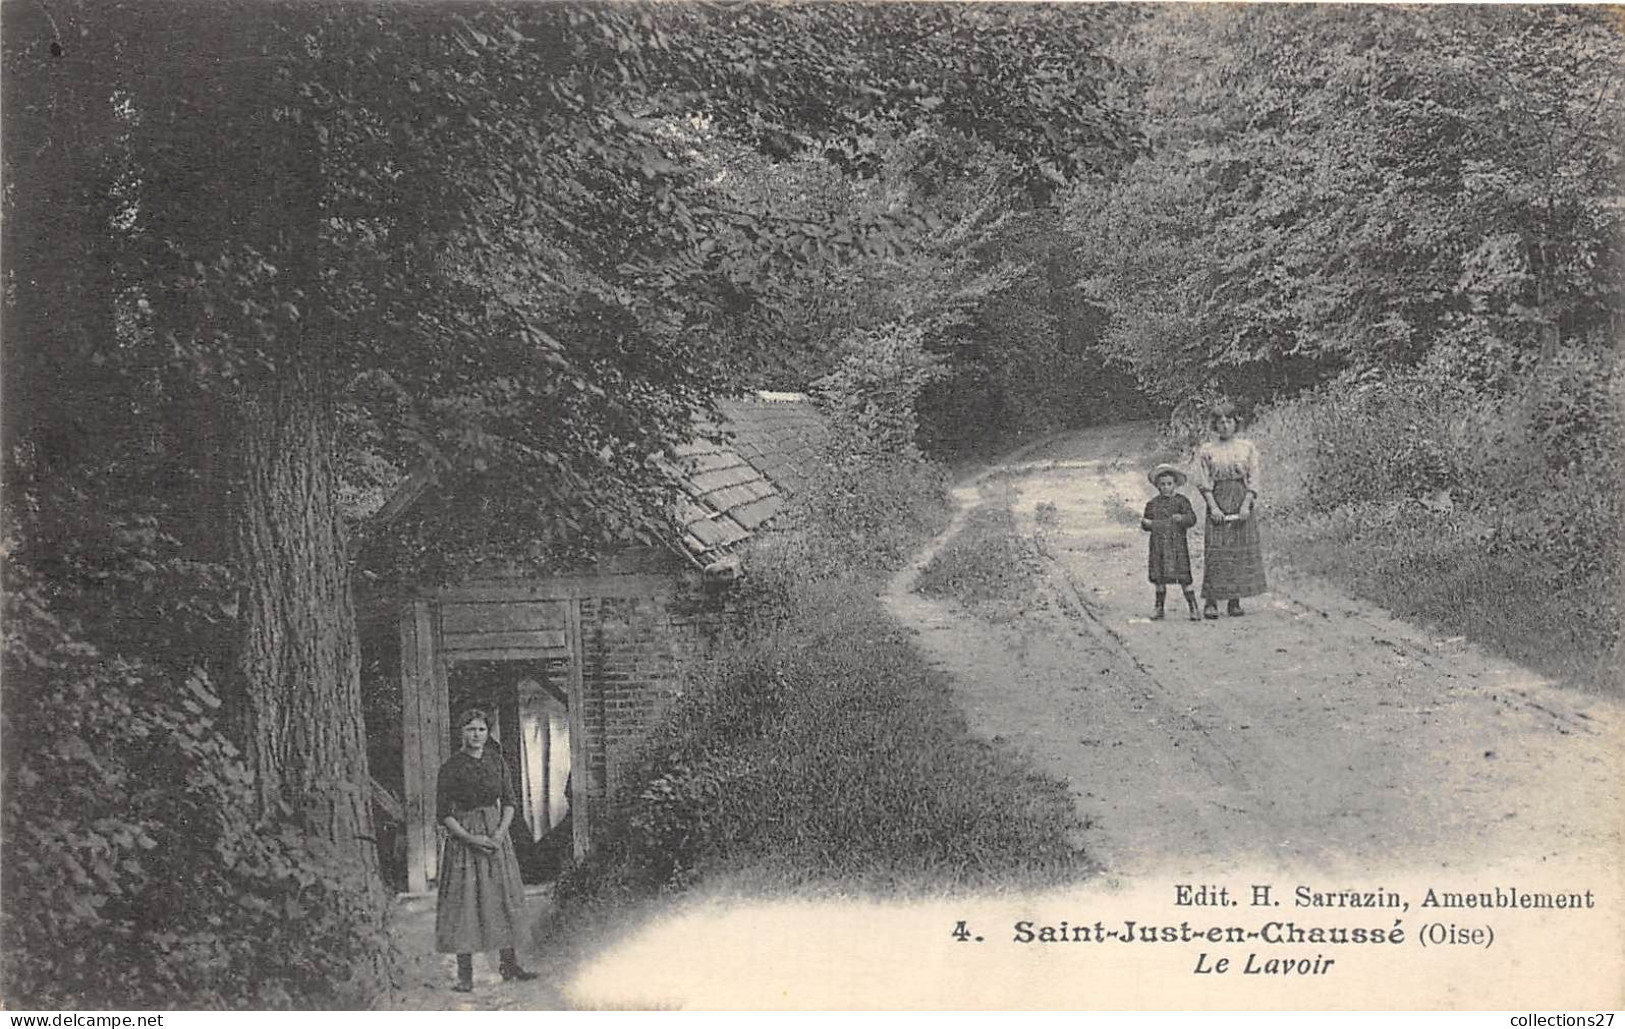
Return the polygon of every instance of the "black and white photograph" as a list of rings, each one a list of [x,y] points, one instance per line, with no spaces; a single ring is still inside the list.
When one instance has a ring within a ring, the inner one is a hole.
[[[1591,5],[365,0],[0,0],[0,1006],[11,1012],[498,1011],[1503,1011],[1534,1025],[1606,1025],[1625,1004],[1625,679],[1621,637],[1625,400],[1625,8]]]

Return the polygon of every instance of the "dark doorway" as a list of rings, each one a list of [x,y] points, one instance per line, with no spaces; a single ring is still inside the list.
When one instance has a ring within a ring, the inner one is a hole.
[[[570,745],[567,684],[568,661],[564,659],[458,662],[450,667],[448,677],[449,722],[453,727],[453,748],[460,745],[454,724],[460,712],[478,706],[493,716],[492,733],[508,766],[518,805],[510,830],[525,883],[542,883],[556,878],[573,858],[572,823],[569,815]]]

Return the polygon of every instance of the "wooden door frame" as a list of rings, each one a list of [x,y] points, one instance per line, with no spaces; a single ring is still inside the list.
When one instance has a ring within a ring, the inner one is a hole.
[[[589,781],[584,663],[580,588],[513,591],[512,599],[563,601],[566,620],[565,646],[558,650],[469,651],[449,654],[442,645],[438,611],[442,597],[419,597],[402,606],[400,621],[404,795],[407,821],[407,886],[410,893],[426,893],[437,876],[441,833],[435,814],[435,776],[450,753],[449,677],[451,665],[474,660],[518,661],[567,659],[567,719],[570,735],[572,844],[576,861],[584,858],[590,846]]]
[[[571,814],[574,856],[577,861],[584,859],[589,847],[589,825],[588,784],[590,776],[586,735],[584,671],[584,649],[582,635],[580,598],[572,597],[566,601],[566,637],[569,650],[567,701],[567,715],[569,727],[572,775],[569,802]]]

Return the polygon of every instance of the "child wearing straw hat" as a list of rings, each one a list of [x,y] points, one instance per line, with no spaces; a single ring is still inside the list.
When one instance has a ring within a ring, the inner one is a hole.
[[[1159,464],[1147,475],[1159,493],[1146,504],[1141,523],[1142,530],[1150,533],[1148,573],[1150,582],[1155,585],[1155,608],[1152,620],[1164,619],[1167,584],[1178,583],[1183,591],[1191,620],[1200,621],[1201,617],[1192,585],[1193,581],[1186,532],[1198,522],[1194,510],[1188,499],[1176,490],[1186,482],[1185,474],[1171,464]]]

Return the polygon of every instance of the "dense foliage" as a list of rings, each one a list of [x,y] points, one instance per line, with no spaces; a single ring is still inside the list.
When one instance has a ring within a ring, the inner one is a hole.
[[[739,336],[809,265],[894,259],[927,238],[928,219],[913,195],[785,213],[731,170],[754,161],[759,177],[815,164],[832,190],[890,175],[884,142],[928,128],[995,155],[1009,194],[1039,204],[1075,175],[1105,165],[1129,140],[1094,49],[1102,18],[931,6],[130,4],[71,1],[6,9],[5,231],[7,591],[34,590],[27,616],[61,636],[14,659],[33,671],[7,676],[23,725],[100,726],[60,743],[46,730],[8,734],[5,845],[6,905],[7,997],[108,997],[142,979],[174,987],[169,1004],[332,1004],[353,970],[356,999],[389,970],[376,945],[382,935],[350,573],[358,560],[383,578],[438,575],[460,558],[494,551],[552,561],[644,534],[669,493],[658,457],[760,349],[763,377],[825,375],[846,359],[799,353],[817,334]],[[441,498],[375,524],[354,525],[415,468]],[[48,971],[97,927],[120,947],[95,949],[105,991]],[[185,946],[237,948],[202,964],[141,913],[181,905],[204,927]],[[279,879],[238,860],[238,848],[281,855],[326,915],[309,916]],[[36,890],[31,869],[77,866],[79,850],[109,856],[112,882],[71,874]],[[94,821],[128,799],[129,832],[105,837]],[[192,869],[185,886],[154,893],[146,869]],[[204,693],[222,702],[206,723],[175,715]],[[261,952],[267,975],[231,978],[249,951]],[[151,741],[166,761],[135,760],[131,733]],[[275,955],[296,926],[307,931],[284,965]],[[262,922],[262,901],[286,918],[274,932]],[[40,908],[48,899],[73,914],[70,925]],[[129,731],[104,719],[130,705]],[[205,755],[185,742],[220,734]],[[192,774],[216,784],[185,792]]]
[[[1615,658],[1618,635],[1621,410],[1625,397],[1616,351],[1625,298],[1619,119],[1625,48],[1618,12],[1604,7],[1260,7],[1163,9],[1137,23],[1110,51],[1141,79],[1136,94],[1149,149],[1114,176],[1078,183],[1063,202],[1079,252],[1081,289],[1107,321],[1094,350],[1170,411],[1178,443],[1193,443],[1206,402],[1223,395],[1263,414],[1267,501],[1304,566],[1332,575],[1396,610],[1508,648],[1521,660],[1589,682]]]
[[[4,822],[6,854],[0,873],[6,900],[3,941],[8,1004],[14,1008],[345,1007],[370,1002],[376,956],[385,946],[374,912],[358,906],[359,891],[324,844],[287,817],[254,818],[252,774],[218,723],[221,702],[198,671],[178,680],[139,658],[115,656],[82,641],[85,634],[52,613],[52,588],[15,569],[6,584],[3,712],[6,726]]]
[[[898,362],[904,349],[914,352],[920,377],[911,385],[907,423],[896,426],[907,442],[945,459],[995,449],[1015,433],[1099,422],[1137,413],[1137,389],[1129,374],[1110,367],[1094,346],[1103,320],[1076,287],[1076,245],[1064,229],[1055,203],[1034,201],[1009,157],[988,144],[936,129],[877,137],[872,146],[880,169],[866,180],[845,177],[837,163],[818,154],[790,162],[730,158],[726,166],[739,194],[768,209],[817,222],[833,218],[842,224],[875,225],[906,211],[914,215],[887,234],[858,236],[853,250],[816,252],[765,282],[758,303],[731,316],[729,331],[747,344],[736,363],[751,382],[767,386],[831,375],[875,374],[840,362],[867,363],[870,349],[890,351],[871,360]],[[1100,169],[1101,174],[1120,164],[1131,148]]]
[[[1407,376],[1343,382],[1270,408],[1254,434],[1269,463],[1271,513],[1282,554],[1305,571],[1332,576],[1401,615],[1492,645],[1530,667],[1574,683],[1607,688],[1616,682],[1621,652],[1619,523],[1625,516],[1619,450],[1625,383],[1617,365],[1600,367],[1571,353],[1548,362],[1523,393],[1492,405],[1467,384],[1440,381],[1428,368]]]
[[[1618,117],[1625,38],[1608,8],[1179,8],[1160,12],[1126,35],[1117,54],[1142,75],[1141,110],[1151,150],[1115,178],[1082,183],[1067,199],[1069,222],[1083,254],[1086,292],[1112,315],[1102,349],[1135,372],[1148,393],[1171,406],[1205,388],[1253,399],[1288,393],[1346,370],[1410,366],[1432,355],[1456,375],[1501,388],[1559,350],[1611,347],[1621,298]]]

